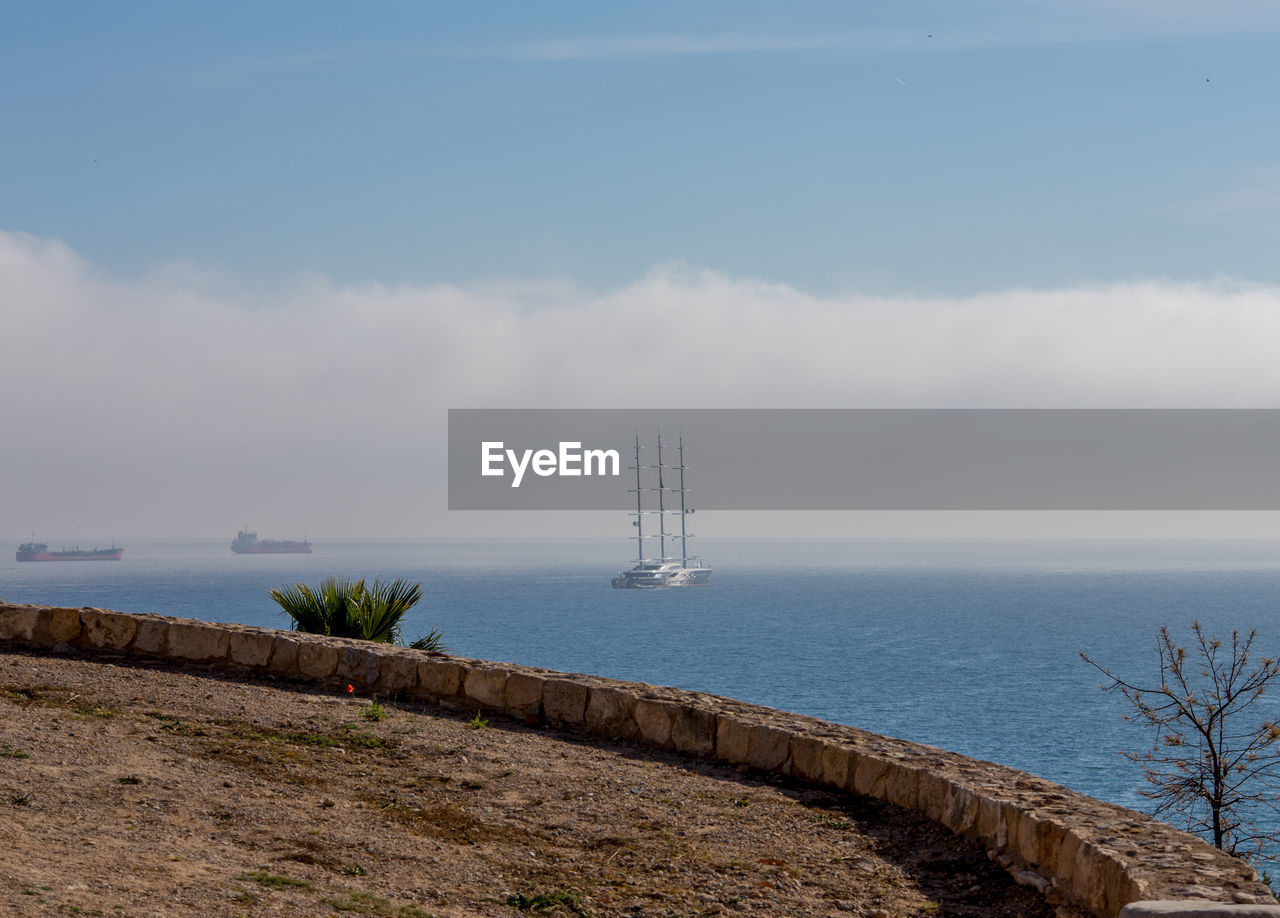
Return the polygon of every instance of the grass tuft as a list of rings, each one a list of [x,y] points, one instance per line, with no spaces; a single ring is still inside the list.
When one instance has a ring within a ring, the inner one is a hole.
[[[573,914],[586,915],[590,914],[582,906],[582,896],[578,893],[557,890],[549,893],[541,893],[530,896],[522,894],[510,894],[505,901],[507,905],[524,911],[535,912],[547,912],[562,906],[568,908]]]
[[[263,886],[276,889],[299,888],[307,888],[312,885],[309,881],[281,875],[277,875],[264,871],[256,871],[238,876],[237,879],[244,881],[251,881]]]

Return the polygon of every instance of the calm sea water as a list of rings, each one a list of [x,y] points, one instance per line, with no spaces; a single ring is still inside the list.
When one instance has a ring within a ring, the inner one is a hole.
[[[0,560],[0,596],[10,601],[99,607],[287,628],[287,623],[266,593],[270,587],[338,575],[420,580],[425,598],[405,624],[408,638],[439,627],[451,649],[462,655],[697,689],[816,716],[1022,768],[1098,797],[1142,809],[1141,776],[1118,750],[1143,748],[1147,735],[1122,721],[1123,700],[1099,691],[1100,675],[1079,659],[1080,650],[1134,678],[1155,672],[1155,632],[1166,623],[1186,636],[1192,619],[1220,632],[1257,628],[1261,652],[1280,652],[1280,542],[729,541],[703,546],[716,570],[711,587],[671,591],[613,591],[608,580],[627,562],[617,543],[606,541],[320,541],[312,555],[235,556],[221,540],[129,542],[122,562],[22,564]]]

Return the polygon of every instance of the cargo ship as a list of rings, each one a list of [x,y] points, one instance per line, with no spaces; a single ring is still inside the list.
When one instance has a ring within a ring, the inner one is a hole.
[[[232,551],[237,554],[312,553],[312,543],[306,540],[305,535],[303,541],[283,540],[259,540],[257,534],[246,530],[238,531],[236,539],[230,545]]]
[[[22,562],[33,561],[70,561],[93,560],[121,560],[123,549],[113,546],[109,548],[95,548],[91,550],[84,550],[77,548],[50,552],[46,543],[32,542],[21,544],[16,553],[16,561]]]

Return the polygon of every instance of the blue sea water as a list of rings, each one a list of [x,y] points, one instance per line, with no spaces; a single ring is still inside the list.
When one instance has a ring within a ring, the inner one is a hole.
[[[1220,633],[1257,628],[1259,651],[1275,657],[1280,649],[1280,542],[735,540],[704,546],[716,570],[710,587],[667,591],[613,591],[609,579],[628,563],[614,541],[318,541],[313,555],[235,556],[219,541],[131,541],[121,562],[35,563],[0,562],[0,596],[9,601],[101,607],[276,627],[288,625],[266,593],[272,587],[332,575],[413,579],[423,584],[424,600],[404,623],[407,638],[438,627],[452,650],[463,655],[696,689],[816,716],[1022,768],[1094,796],[1142,809],[1142,774],[1118,752],[1145,748],[1149,738],[1139,726],[1123,723],[1124,699],[1099,691],[1102,676],[1079,658],[1080,650],[1135,679],[1156,674],[1155,635],[1164,624],[1186,639],[1193,619]],[[1280,697],[1262,713],[1275,718]]]

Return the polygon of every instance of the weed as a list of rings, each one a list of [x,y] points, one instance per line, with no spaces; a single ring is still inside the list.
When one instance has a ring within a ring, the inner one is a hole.
[[[742,808],[749,807],[753,802],[747,798],[733,798],[732,801],[734,807]]]
[[[324,899],[325,904],[339,912],[353,912],[359,914],[381,916],[385,918],[431,918],[431,916],[416,905],[410,904],[397,907],[394,903],[371,894],[357,891],[343,890],[339,896]]]
[[[367,748],[379,748],[394,745],[391,741],[385,740],[361,730],[350,724],[343,724],[342,728],[346,734],[341,739],[341,743]]]
[[[236,878],[243,881],[252,881],[269,888],[279,889],[294,888],[306,888],[311,886],[310,881],[285,876],[272,874],[265,871],[257,871],[241,875]]]
[[[207,735],[205,731],[195,724],[184,721],[177,717],[157,712],[146,712],[149,716],[159,721],[162,729],[184,736],[203,736]]]
[[[359,876],[366,876],[367,872],[364,868],[357,864],[340,867],[340,872],[346,875]]]
[[[489,721],[481,716],[480,711],[478,710],[468,725],[470,729],[477,730],[486,729],[489,725]]]
[[[374,700],[363,710],[363,717],[367,720],[374,722],[379,722],[385,719],[386,715],[385,709],[378,702],[375,695]]]
[[[840,830],[846,830],[852,827],[850,822],[845,819],[840,819],[827,813],[814,813],[810,816],[815,822],[827,827]]]
[[[27,794],[10,794],[9,799],[10,803],[15,806],[26,806],[30,804],[30,798]]]
[[[141,778],[134,775],[125,775],[117,778],[117,783],[124,785],[140,785],[142,782]]]
[[[537,912],[546,912],[561,906],[566,906],[573,914],[586,915],[590,914],[582,908],[581,902],[582,898],[580,894],[557,890],[550,893],[542,893],[531,896],[520,894],[509,895],[505,901],[507,905],[524,911]]]
[[[391,905],[388,901],[369,893],[354,891],[345,891],[340,896],[323,900],[326,904],[339,911],[370,915],[385,915]]]
[[[25,759],[30,757],[28,753],[14,748],[6,743],[0,743],[0,757],[5,757],[17,759]]]
[[[94,704],[88,705],[79,705],[74,708],[74,713],[86,717],[97,717],[107,719],[114,717],[119,711],[113,708],[104,707]]]

